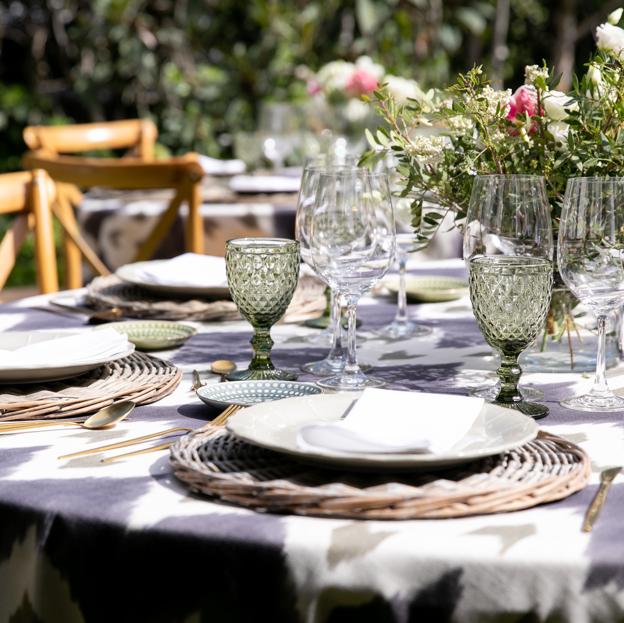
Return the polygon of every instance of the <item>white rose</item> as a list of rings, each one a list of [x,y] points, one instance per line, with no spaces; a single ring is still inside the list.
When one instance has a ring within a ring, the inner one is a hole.
[[[388,74],[385,76],[384,81],[387,85],[388,89],[391,94],[399,103],[404,104],[410,99],[420,100],[424,98],[424,94],[423,92],[415,81]]]
[[[353,98],[348,101],[344,110],[345,118],[351,123],[360,123],[366,119],[369,114],[371,114],[371,108],[364,102],[358,99]]]
[[[618,57],[624,57],[624,29],[608,23],[606,23],[599,26],[596,31],[597,43],[597,47],[605,52],[610,53]]]
[[[611,12],[607,17],[607,21],[609,24],[616,25],[619,23],[622,17],[624,10],[623,8],[619,8]]]
[[[547,116],[554,121],[562,121],[568,117],[568,112],[572,110],[578,110],[578,104],[571,99],[569,95],[560,91],[554,90],[546,93],[543,99],[544,108]]]
[[[592,63],[587,71],[587,75],[588,79],[593,85],[597,87],[601,86],[603,82],[602,78],[602,74],[600,69],[597,65]]]
[[[550,133],[558,144],[562,146],[567,145],[567,138],[569,130],[569,125],[563,121],[555,121],[548,124],[547,128]]]
[[[353,72],[354,64],[342,60],[329,62],[320,69],[316,77],[318,82],[326,93],[334,91],[344,91],[348,80]]]

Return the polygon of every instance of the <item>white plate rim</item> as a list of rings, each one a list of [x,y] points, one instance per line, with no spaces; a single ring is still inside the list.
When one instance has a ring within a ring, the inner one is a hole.
[[[489,403],[485,403],[484,408],[492,412],[492,417],[509,417],[526,425],[527,431],[524,435],[506,443],[464,453],[448,454],[431,454],[385,453],[381,454],[361,453],[336,453],[329,450],[324,451],[302,450],[295,445],[287,446],[277,441],[267,441],[245,431],[244,421],[254,416],[254,411],[267,408],[270,403],[261,403],[239,411],[229,418],[226,427],[229,432],[247,443],[292,456],[302,460],[337,466],[349,466],[358,468],[378,468],[391,469],[424,468],[461,464],[495,455],[520,446],[532,440],[538,435],[539,427],[535,421],[517,411]],[[307,400],[344,400],[340,408],[346,408],[353,396],[342,394],[323,394],[283,399],[271,404],[279,403],[282,408],[290,407],[292,402]],[[296,402],[293,408],[298,408]]]

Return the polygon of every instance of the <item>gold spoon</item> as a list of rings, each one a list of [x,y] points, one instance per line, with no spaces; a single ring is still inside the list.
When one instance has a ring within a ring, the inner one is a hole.
[[[135,403],[129,400],[125,400],[116,402],[101,409],[82,422],[74,420],[47,420],[17,421],[0,423],[0,433],[11,433],[43,427],[64,426],[77,426],[92,430],[111,428],[126,417],[135,408]]]

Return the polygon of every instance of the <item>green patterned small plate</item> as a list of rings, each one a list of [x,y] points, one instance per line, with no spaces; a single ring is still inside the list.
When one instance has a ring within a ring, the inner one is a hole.
[[[202,386],[195,392],[202,401],[211,406],[224,407],[232,404],[246,406],[264,402],[322,393],[320,388],[311,383],[275,380],[252,380],[248,381],[235,381]]]
[[[426,303],[445,302],[459,299],[468,294],[468,284],[463,280],[457,278],[446,276],[426,276],[406,275],[406,293],[409,301]],[[399,280],[397,275],[393,275],[383,279],[383,285],[387,287],[391,292],[398,292]]]
[[[180,346],[189,338],[198,332],[193,326],[171,321],[156,321],[146,320],[144,321],[127,321],[108,323],[100,328],[112,328],[119,332],[127,335],[129,341],[135,344],[136,348],[143,351],[164,350]]]

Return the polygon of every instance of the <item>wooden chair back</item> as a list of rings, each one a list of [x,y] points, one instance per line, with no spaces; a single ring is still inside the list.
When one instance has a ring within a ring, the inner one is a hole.
[[[187,250],[197,253],[204,253],[204,233],[200,210],[201,202],[201,183],[204,173],[196,154],[156,161],[148,161],[132,158],[94,158],[54,153],[46,148],[26,153],[22,160],[24,167],[29,169],[42,168],[48,172],[57,185],[57,201],[53,210],[67,234],[65,246],[67,269],[67,285],[71,288],[80,287],[82,282],[81,255],[85,258],[97,273],[104,275],[111,273],[84,240],[79,232],[73,209],[79,204],[81,197],[79,189],[98,187],[113,189],[173,189],[175,193],[168,207],[138,251],[135,261],[150,259],[154,254],[169,231],[182,204],[187,203],[189,208],[185,232]]]
[[[29,126],[24,130],[23,137],[26,144],[33,152],[42,150],[54,154],[72,154],[99,150],[116,149],[124,148],[130,150],[130,154],[139,158],[144,161],[151,161],[154,157],[154,149],[158,133],[155,125],[151,120],[143,119],[128,120],[57,126]]]
[[[14,266],[19,252],[29,231],[34,231],[37,275],[40,292],[47,293],[59,291],[51,209],[51,205],[55,198],[55,185],[43,169],[25,172],[0,174],[0,214],[15,214],[16,216],[0,243],[0,288],[3,288]]]

